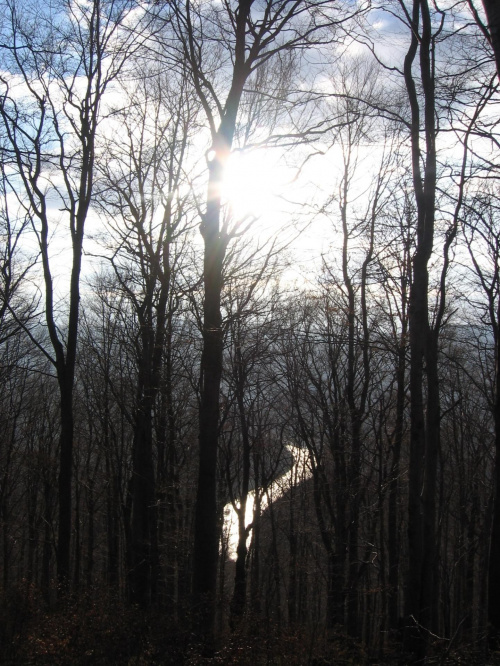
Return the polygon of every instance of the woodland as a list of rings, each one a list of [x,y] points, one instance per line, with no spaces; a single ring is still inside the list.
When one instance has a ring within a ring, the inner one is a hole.
[[[500,2],[492,0],[0,0],[0,664],[233,664],[311,666],[334,664],[499,664],[500,648]]]

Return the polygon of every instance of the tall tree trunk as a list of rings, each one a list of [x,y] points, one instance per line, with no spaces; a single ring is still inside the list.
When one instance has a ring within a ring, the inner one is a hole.
[[[131,511],[130,547],[129,594],[130,602],[147,608],[154,601],[155,591],[155,585],[153,573],[155,567],[156,551],[156,532],[155,481],[152,451],[152,430],[151,415],[152,403],[147,397],[139,401],[134,429],[133,466],[131,485],[132,506]]]
[[[60,440],[58,489],[59,512],[58,535],[56,554],[57,558],[57,573],[60,584],[66,586],[70,578],[70,565],[72,518],[72,476],[73,454],[73,433],[74,429],[73,416],[73,376],[67,377],[67,371],[65,367],[63,373],[59,373],[61,428]]]
[[[221,191],[225,168],[232,147],[236,125],[236,120],[244,84],[251,70],[245,59],[245,28],[252,1],[241,2],[237,14],[235,58],[232,86],[229,92],[220,126],[213,139],[213,158],[208,163],[209,172],[206,211],[202,218],[201,231],[204,242],[204,264],[203,345],[201,361],[201,381],[199,419],[199,462],[196,507],[195,512],[195,531],[193,561],[193,597],[196,631],[205,646],[207,654],[211,653],[214,635],[216,586],[219,536],[219,517],[217,509],[216,484],[220,405],[220,390],[223,362],[223,337],[221,307],[221,297],[223,282],[223,265],[229,238],[225,229],[221,227]]]
[[[247,579],[247,572],[246,563],[248,551],[247,545],[248,533],[246,525],[246,511],[248,500],[250,477],[251,449],[249,429],[247,415],[245,410],[244,395],[246,387],[246,372],[241,347],[240,331],[237,332],[234,367],[236,398],[243,448],[242,476],[240,505],[237,511],[238,525],[238,535],[237,556],[235,570],[234,592],[231,604],[231,621],[234,626],[244,613],[246,605]]]
[[[223,173],[223,164],[217,155],[210,164],[207,207],[202,224],[202,232],[205,244],[204,265],[203,348],[201,362],[201,397],[199,417],[199,463],[195,520],[195,536],[193,562],[193,590],[197,630],[209,652],[214,630],[216,585],[219,537],[216,492],[217,460],[219,421],[219,402],[223,357],[223,338],[221,309],[222,270],[226,244],[219,229],[220,213],[220,189]]]
[[[500,343],[497,335],[495,354],[495,391],[493,411],[494,411],[495,441],[494,496],[488,574],[488,620],[490,624],[496,631],[500,631],[500,506]]]
[[[44,491],[44,508],[43,512],[44,532],[42,555],[41,589],[46,603],[50,603],[51,599],[51,560],[53,547],[52,532],[52,485],[48,479],[44,479],[43,485]]]
[[[428,631],[432,629],[432,615],[435,554],[435,491],[437,456],[439,441],[439,396],[437,362],[437,332],[431,331],[429,323],[428,287],[429,280],[428,263],[433,250],[436,176],[435,119],[435,100],[432,55],[432,28],[427,0],[414,0],[412,15],[412,39],[404,64],[404,75],[411,111],[411,140],[413,183],[417,208],[416,243],[409,300],[410,362],[410,441],[408,519],[409,565],[405,604],[408,629],[405,646],[421,658],[425,656]],[[424,170],[421,174],[420,120],[420,105],[412,72],[412,68],[418,49],[420,56],[419,69],[421,77],[424,101],[425,155]],[[425,375],[427,379],[427,402],[424,398]],[[422,33],[419,37],[420,15],[422,19]]]
[[[398,350],[398,358],[396,374],[397,378],[396,417],[396,423],[392,446],[392,456],[389,487],[388,512],[388,549],[389,571],[389,597],[388,608],[390,625],[393,629],[397,628],[399,619],[399,557],[400,549],[399,516],[398,505],[400,496],[399,483],[401,453],[403,434],[403,426],[405,395],[405,382],[406,350],[402,345]],[[406,332],[402,336],[403,341]]]
[[[251,610],[253,614],[258,616],[261,611],[261,595],[260,572],[261,540],[260,536],[261,522],[261,492],[260,487],[262,475],[261,474],[261,456],[259,451],[254,451],[253,458],[255,493],[253,515],[253,523],[251,547],[251,575],[250,596]]]
[[[388,610],[389,614],[389,622],[392,629],[397,629],[399,621],[400,552],[400,537],[398,504],[400,500],[400,464],[403,441],[405,404],[406,400],[407,337],[408,329],[407,304],[407,280],[411,272],[409,264],[409,243],[406,241],[401,282],[401,310],[402,314],[401,329],[397,351],[396,368],[396,410],[394,431],[392,435],[392,456],[389,486],[388,513],[388,524],[389,596]]]
[[[437,632],[437,612],[439,595],[436,591],[437,581],[438,547],[436,535],[436,501],[438,458],[440,447],[440,399],[438,369],[438,331],[434,329],[428,338],[426,351],[427,389],[426,414],[426,447],[425,451],[423,501],[423,540],[424,548],[421,578],[421,597],[420,620],[423,626],[433,632]]]

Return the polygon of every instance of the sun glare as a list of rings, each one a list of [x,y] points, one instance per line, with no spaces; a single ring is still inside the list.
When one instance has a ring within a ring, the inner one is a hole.
[[[237,151],[231,154],[226,171],[223,192],[224,198],[230,206],[235,219],[240,219],[249,216],[261,217],[265,213],[277,206],[277,197],[285,185],[285,173],[274,161],[269,153],[262,151],[255,151],[246,153]]]

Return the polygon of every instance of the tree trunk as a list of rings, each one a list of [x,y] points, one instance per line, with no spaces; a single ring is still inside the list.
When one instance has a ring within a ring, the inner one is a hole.
[[[223,356],[223,339],[221,309],[222,272],[225,244],[219,231],[220,207],[219,191],[224,168],[217,156],[210,165],[207,207],[202,226],[202,233],[205,241],[204,268],[203,348],[201,362],[201,386],[198,483],[195,516],[195,536],[193,562],[193,589],[196,630],[209,652],[214,630],[216,585],[219,537],[216,491],[217,459],[219,420],[219,401]]]
[[[260,453],[254,451],[253,457],[255,490],[255,494],[253,516],[253,523],[251,547],[251,586],[250,590],[251,604],[251,610],[253,614],[258,616],[261,611],[261,596],[260,573],[260,556],[261,552],[260,533],[261,501],[261,492],[260,488],[261,472],[260,468],[261,466]]]
[[[147,608],[154,601],[155,591],[155,584],[153,572],[155,568],[156,550],[156,528],[155,483],[152,454],[151,403],[148,399],[140,400],[138,408],[134,430],[133,467],[131,486],[132,501],[130,543],[129,597],[131,602]]]
[[[246,525],[246,509],[248,501],[250,474],[251,450],[249,429],[244,400],[244,395],[246,387],[246,371],[241,350],[241,340],[238,332],[235,342],[235,366],[233,370],[235,378],[236,399],[240,424],[243,449],[242,479],[241,488],[240,506],[237,512],[238,518],[238,534],[237,557],[235,571],[234,591],[231,606],[231,621],[234,627],[236,622],[244,613],[246,605],[247,577],[246,561],[248,550],[247,546],[248,532]],[[259,492],[256,487],[255,493]]]
[[[500,80],[500,3],[496,0],[483,0],[483,3],[487,18],[488,30],[494,54],[498,76]]]
[[[398,504],[400,495],[399,484],[401,450],[402,446],[405,396],[405,375],[406,357],[405,349],[402,345],[398,351],[398,363],[396,372],[397,380],[396,415],[396,423],[392,447],[392,457],[389,487],[388,514],[388,527],[389,593],[388,610],[390,627],[396,630],[399,620],[399,558],[400,544]]]
[[[389,577],[389,602],[388,606],[390,627],[394,630],[398,628],[400,615],[399,606],[400,570],[400,535],[398,506],[400,499],[400,462],[403,443],[404,421],[406,398],[407,345],[408,325],[408,290],[407,285],[411,272],[409,249],[409,239],[405,237],[404,246],[404,255],[402,263],[401,286],[401,331],[397,348],[396,369],[396,405],[395,426],[392,435],[392,457],[389,487],[388,514],[388,543]]]
[[[43,483],[44,491],[44,509],[43,513],[44,531],[44,535],[42,556],[41,588],[46,604],[50,603],[51,599],[50,593],[52,580],[51,571],[51,561],[53,545],[52,536],[52,485],[46,478]]]
[[[494,408],[495,442],[494,497],[489,561],[488,598],[488,620],[490,624],[496,631],[500,631],[500,508],[500,344],[497,338],[495,354],[496,355]]]
[[[57,572],[59,583],[64,586],[68,584],[70,577],[70,558],[72,515],[72,475],[73,453],[73,378],[67,380],[58,373],[60,389],[61,423],[58,490],[59,508],[59,516],[57,550]]]
[[[437,629],[437,613],[439,596],[436,592],[436,586],[438,581],[437,568],[438,549],[436,535],[436,498],[438,457],[440,446],[440,399],[438,369],[438,333],[435,329],[429,337],[426,351],[427,387],[427,404],[426,443],[424,472],[425,476],[423,494],[423,537],[424,549],[422,565],[421,598],[421,613],[420,620],[424,627],[435,633]]]
[[[435,104],[432,53],[432,28],[427,0],[414,0],[412,18],[412,39],[404,64],[405,81],[412,114],[411,141],[413,182],[417,207],[416,242],[409,302],[410,359],[410,443],[408,521],[409,571],[406,590],[405,611],[407,622],[406,649],[421,658],[425,657],[428,633],[432,628],[433,577],[435,561],[435,494],[436,470],[439,441],[439,397],[437,359],[437,331],[431,331],[429,323],[428,288],[429,279],[428,264],[433,249],[436,181]],[[425,162],[423,175],[421,171],[420,124],[420,106],[412,71],[412,66],[418,50],[420,54],[419,68],[424,98]],[[424,381],[427,377],[427,401],[424,405]],[[422,33],[419,39],[419,22],[422,15]]]

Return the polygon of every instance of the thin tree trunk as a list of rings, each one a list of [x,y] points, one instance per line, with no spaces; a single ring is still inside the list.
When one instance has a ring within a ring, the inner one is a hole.
[[[131,511],[129,588],[129,595],[130,601],[143,607],[149,606],[153,600],[154,593],[152,575],[152,571],[156,542],[155,499],[155,481],[152,455],[151,404],[149,400],[145,399],[140,401],[137,411],[134,436],[133,461],[133,469],[131,483],[132,506]]]
[[[44,524],[44,536],[42,558],[41,589],[46,603],[50,603],[51,577],[51,560],[53,544],[52,537],[52,485],[48,480],[44,480],[44,510],[43,514]]]
[[[231,604],[231,621],[234,627],[236,621],[243,615],[246,607],[247,575],[246,563],[248,550],[247,546],[248,532],[245,524],[249,490],[250,476],[251,449],[248,422],[245,410],[244,398],[246,375],[241,350],[239,335],[237,333],[235,355],[235,366],[234,370],[236,386],[236,399],[240,424],[243,447],[243,456],[240,506],[237,512],[238,522],[238,535],[237,556],[235,570],[234,592]]]
[[[261,497],[261,491],[260,486],[261,472],[260,468],[261,464],[260,456],[260,452],[254,452],[253,458],[254,468],[255,494],[253,516],[253,522],[251,549],[251,585],[250,592],[252,613],[258,616],[261,611],[261,596],[260,573],[260,562],[261,548],[260,537]]]
[[[488,598],[488,621],[495,630],[500,631],[500,508],[500,343],[497,338],[496,345],[495,391],[494,404],[495,444],[494,491],[493,510],[489,559]]]

